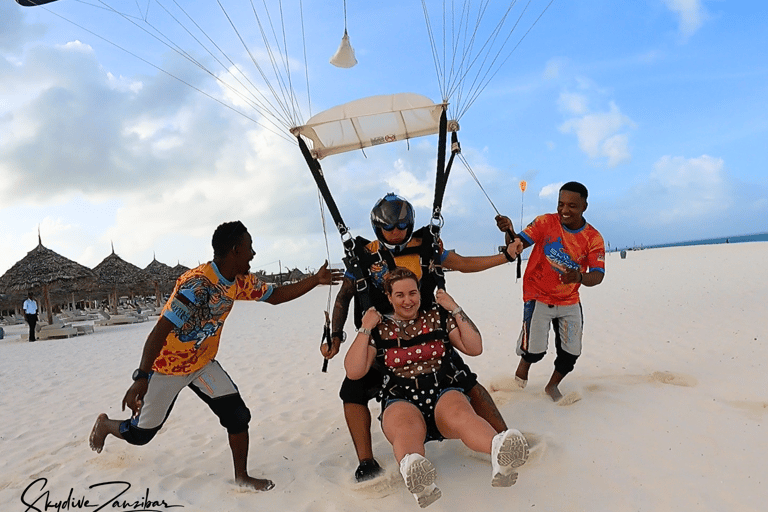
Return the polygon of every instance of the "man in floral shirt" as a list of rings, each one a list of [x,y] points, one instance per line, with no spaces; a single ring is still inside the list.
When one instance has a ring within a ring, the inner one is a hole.
[[[247,473],[248,425],[251,416],[233,381],[216,360],[222,327],[236,300],[254,300],[277,304],[295,299],[318,285],[341,281],[341,271],[329,270],[326,262],[317,273],[297,283],[279,287],[261,282],[250,270],[250,262],[253,258],[252,239],[242,222],[237,221],[221,224],[213,235],[214,260],[189,271],[181,276],[157,323],[145,343],[140,364],[133,374],[133,382],[122,402],[123,411],[126,405],[133,411],[133,417],[124,421],[109,419],[105,413],[98,416],[90,437],[90,447],[100,453],[109,434],[136,445],[147,444],[161,428],[181,390],[189,386],[213,411],[227,430],[234,461],[235,479],[238,485],[264,491],[275,487],[271,480],[251,478]]]

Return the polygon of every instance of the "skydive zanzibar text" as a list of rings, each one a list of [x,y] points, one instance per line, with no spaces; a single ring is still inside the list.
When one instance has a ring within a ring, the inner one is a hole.
[[[143,496],[138,499],[131,501],[123,497],[131,487],[130,482],[120,481],[111,481],[94,484],[88,487],[89,490],[99,489],[101,493],[106,493],[106,497],[89,497],[85,495],[75,496],[75,490],[71,487],[66,498],[62,500],[51,500],[51,490],[45,490],[48,483],[48,478],[38,478],[28,485],[21,495],[21,503],[26,507],[23,512],[44,512],[52,510],[60,511],[87,510],[91,512],[96,512],[107,509],[112,510],[125,510],[135,512],[163,512],[168,509],[175,508],[183,508],[183,505],[172,505],[163,500],[150,499],[150,492],[148,487]]]

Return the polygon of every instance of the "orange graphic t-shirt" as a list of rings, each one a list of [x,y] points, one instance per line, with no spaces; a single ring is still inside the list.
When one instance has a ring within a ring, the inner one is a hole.
[[[605,251],[603,238],[597,230],[586,222],[579,230],[572,230],[562,225],[558,214],[544,214],[533,220],[520,234],[527,242],[533,245],[525,271],[523,285],[523,301],[535,300],[551,305],[572,305],[579,302],[579,291],[580,283],[565,284],[560,282],[560,274],[578,268],[582,273],[593,270],[605,272]]]
[[[211,361],[217,353],[223,324],[231,310],[235,300],[250,300],[263,301],[269,298],[274,286],[263,282],[253,274],[238,276],[234,283],[221,276],[214,262],[209,262],[186,272],[178,279],[173,293],[161,312],[164,317],[173,323],[175,327],[169,334],[160,353],[153,363],[153,371],[168,375],[187,375],[201,368]]]

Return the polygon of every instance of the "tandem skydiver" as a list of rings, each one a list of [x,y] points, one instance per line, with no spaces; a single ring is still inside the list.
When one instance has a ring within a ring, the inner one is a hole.
[[[514,260],[517,254],[510,252],[517,246],[511,242],[501,253],[490,256],[466,257],[439,247],[439,261],[435,261],[435,252],[432,247],[433,237],[427,225],[414,232],[414,210],[410,202],[390,192],[377,202],[371,212],[371,223],[377,239],[360,246],[358,254],[367,282],[362,292],[354,276],[347,272],[337,295],[332,316],[331,344],[323,344],[320,351],[327,360],[338,353],[345,336],[343,329],[348,316],[350,302],[355,297],[354,324],[359,329],[363,313],[360,294],[367,294],[368,306],[384,313],[392,309],[383,288],[384,279],[388,271],[397,267],[404,267],[414,272],[420,281],[421,307],[428,309],[434,305],[437,283],[429,267],[436,265],[466,273],[485,270]],[[362,379],[354,380],[345,377],[340,391],[345,417],[358,457],[359,465],[355,472],[356,481],[361,482],[377,477],[383,470],[373,456],[371,436],[371,416],[367,403],[382,390],[383,374],[373,367]],[[488,392],[455,351],[451,350],[451,360],[456,385],[464,390],[470,398],[473,409],[499,433],[507,430],[506,424]]]

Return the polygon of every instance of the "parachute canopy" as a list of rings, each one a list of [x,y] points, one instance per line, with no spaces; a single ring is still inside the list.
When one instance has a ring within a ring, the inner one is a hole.
[[[28,7],[32,7],[45,4],[52,2],[57,0],[16,0],[17,3],[22,6]]]
[[[425,96],[413,93],[399,93],[388,95],[378,95],[360,99],[334,107],[319,113],[309,119],[305,125],[292,128],[291,133],[296,136],[301,135],[311,140],[313,147],[311,153],[314,158],[321,159],[326,156],[401,140],[438,133],[441,113],[447,107],[446,103],[436,104]],[[457,121],[448,121],[448,131],[458,131],[459,127]]]

